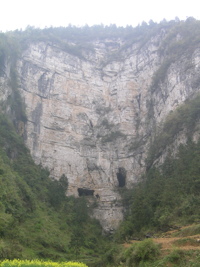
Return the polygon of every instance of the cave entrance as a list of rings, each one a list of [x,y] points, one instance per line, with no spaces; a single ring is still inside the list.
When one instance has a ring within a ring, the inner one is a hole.
[[[84,196],[94,196],[94,190],[83,188],[78,188],[78,193],[79,197]]]
[[[120,187],[124,187],[126,184],[126,172],[125,168],[121,167],[118,169],[117,175],[118,183],[119,188]]]

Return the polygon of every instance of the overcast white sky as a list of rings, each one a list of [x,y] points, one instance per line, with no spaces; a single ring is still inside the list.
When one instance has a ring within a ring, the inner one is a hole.
[[[42,28],[50,26],[66,26],[70,23],[73,25],[82,26],[86,24],[90,25],[99,24],[109,25],[114,23],[120,26],[132,25],[136,26],[143,21],[147,22],[151,19],[158,22],[165,18],[169,20],[173,19],[177,16],[182,19],[192,16],[199,20],[200,16],[200,0],[116,0],[0,0],[0,31],[23,29],[28,25]]]

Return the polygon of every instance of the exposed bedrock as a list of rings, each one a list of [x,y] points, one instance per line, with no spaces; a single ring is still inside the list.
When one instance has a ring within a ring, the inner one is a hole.
[[[120,39],[97,41],[93,41],[94,50],[82,50],[84,57],[80,58],[65,51],[57,45],[50,42],[37,42],[30,44],[18,62],[17,67],[20,83],[20,91],[25,103],[28,120],[25,129],[26,142],[36,163],[48,168],[53,178],[58,179],[65,174],[69,182],[68,195],[74,195],[78,197],[84,195],[94,199],[97,203],[92,214],[99,219],[104,229],[108,231],[116,229],[123,217],[123,209],[119,192],[119,188],[130,188],[136,183],[145,169],[145,160],[155,125],[161,124],[167,114],[175,109],[188,98],[193,96],[200,88],[193,83],[200,73],[200,50],[196,49],[190,56],[190,69],[185,67],[189,59],[183,55],[171,64],[166,72],[166,77],[158,84],[156,88],[152,88],[153,76],[164,61],[159,49],[166,32],[161,31],[142,46],[138,41],[126,48],[118,50],[124,46],[124,41]],[[5,88],[3,78],[0,83]],[[117,53],[118,57],[111,57]]]

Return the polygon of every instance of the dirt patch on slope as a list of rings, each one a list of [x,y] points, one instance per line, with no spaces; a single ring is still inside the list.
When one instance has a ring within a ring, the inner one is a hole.
[[[188,243],[186,242],[182,244],[176,244],[176,241],[179,241],[184,239],[181,237],[173,237],[157,238],[153,238],[153,241],[161,245],[161,250],[179,249],[190,250],[194,249],[195,250],[200,249],[200,241],[197,240],[200,240],[200,235],[196,235],[194,236],[188,236],[187,238],[194,241],[195,242],[193,244],[190,244],[189,240]]]
[[[160,237],[155,238],[154,236],[152,239],[155,243],[160,244],[162,252],[163,251],[169,251],[174,249],[189,250],[200,250],[200,234],[196,235],[190,235],[182,237],[173,237],[174,234],[179,233],[180,233],[180,231],[189,227],[191,226],[185,226],[176,230],[172,230],[165,233]],[[139,241],[132,240],[128,243],[125,243],[123,247],[128,248],[131,244],[136,243],[141,241]]]

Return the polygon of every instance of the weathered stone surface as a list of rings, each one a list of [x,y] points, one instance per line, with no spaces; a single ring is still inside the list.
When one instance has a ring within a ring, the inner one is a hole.
[[[52,177],[59,179],[64,173],[69,181],[69,188],[67,194],[78,196],[80,188],[90,190],[98,205],[94,209],[93,215],[98,218],[106,231],[115,230],[123,217],[123,208],[120,201],[119,187],[131,187],[137,182],[145,167],[145,161],[150,141],[153,135],[156,125],[160,125],[164,121],[165,117],[179,105],[199,91],[198,77],[200,73],[200,51],[197,47],[190,59],[190,67],[188,67],[188,59],[184,55],[171,64],[168,69],[164,80],[153,91],[151,86],[155,72],[164,61],[159,52],[160,45],[166,33],[162,31],[142,46],[137,42],[126,49],[119,51],[125,41],[119,39],[98,41],[93,42],[94,51],[82,51],[85,59],[68,53],[55,44],[48,42],[33,42],[23,54],[17,65],[20,81],[20,92],[25,102],[28,121],[25,128],[26,136],[26,143],[29,148],[36,163],[41,164],[49,169]],[[177,144],[185,140],[180,134]],[[117,58],[112,57],[110,53],[119,53]],[[6,88],[4,78],[1,82],[2,88]],[[6,98],[3,91],[1,91],[1,99]],[[198,136],[198,130],[195,136]],[[162,161],[162,157],[158,160]]]

